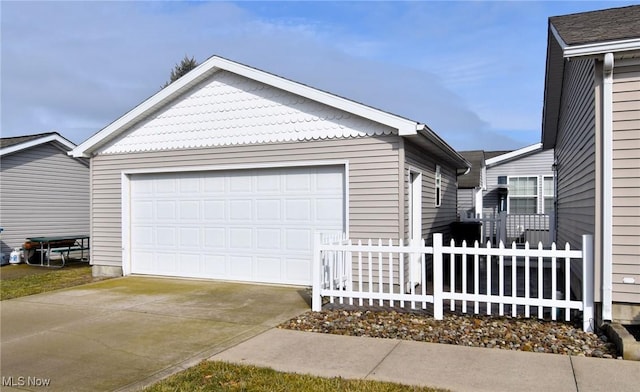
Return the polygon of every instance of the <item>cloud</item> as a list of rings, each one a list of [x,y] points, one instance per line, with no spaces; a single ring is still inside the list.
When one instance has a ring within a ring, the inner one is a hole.
[[[350,3],[345,10],[358,13],[365,8],[374,10],[348,28],[342,22],[328,23],[313,17],[262,17],[243,4],[151,2],[75,2],[71,3],[3,3],[2,15],[2,136],[58,130],[75,142],[81,142],[156,92],[168,78],[171,68],[186,54],[203,61],[214,53],[426,124],[458,149],[490,148],[489,141],[495,148],[518,147],[521,142],[492,130],[491,119],[497,115],[488,109],[474,107],[469,98],[453,90],[457,86],[481,86],[495,65],[482,56],[464,64],[457,58],[449,59],[450,73],[429,65],[433,63],[448,64],[442,59],[447,53],[409,50],[419,40],[448,33],[435,31],[414,31],[408,22],[416,19],[410,10],[418,5],[400,9],[388,4],[373,5]],[[384,26],[378,26],[379,33],[369,33],[380,20],[390,21]],[[382,17],[396,11],[398,20]],[[458,15],[452,5],[451,15]]]

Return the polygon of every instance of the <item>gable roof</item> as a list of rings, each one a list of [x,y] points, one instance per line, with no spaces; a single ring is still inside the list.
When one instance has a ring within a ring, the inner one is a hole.
[[[539,143],[521,148],[517,150],[512,151],[496,155],[490,158],[486,159],[485,163],[488,168],[497,165],[505,163],[513,160],[522,158],[529,155],[542,151],[542,143]]]
[[[629,6],[553,17],[549,18],[543,114],[542,135],[542,141],[545,149],[554,148],[557,129],[557,125],[561,101],[561,95],[564,76],[565,59],[575,57],[601,57],[606,53],[612,53],[617,56],[640,56],[640,5]]]
[[[468,167],[468,162],[424,124],[404,118],[342,97],[295,82],[270,73],[217,56],[213,56],[179,79],[146,100],[107,126],[76,147],[71,154],[76,157],[90,157],[92,153],[128,130],[134,125],[199,83],[220,71],[227,71],[309,99],[353,114],[392,128],[397,129],[400,136],[419,136],[427,140],[451,160],[456,163],[457,167]]]
[[[638,38],[640,34],[640,5],[623,7],[551,17],[549,20],[550,25],[555,29],[565,45],[572,46],[614,41],[619,41]]]
[[[77,146],[56,132],[45,133],[28,135],[14,137],[0,138],[0,156],[1,156],[17,152],[39,145],[46,143],[53,142],[65,151],[70,151]]]
[[[485,164],[485,152],[482,150],[472,150],[468,151],[461,151],[460,153],[471,165],[470,170],[465,174],[458,177],[458,188],[475,188],[481,186],[481,171]]]

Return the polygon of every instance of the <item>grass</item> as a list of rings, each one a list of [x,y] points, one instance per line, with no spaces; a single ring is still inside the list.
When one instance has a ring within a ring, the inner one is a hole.
[[[198,365],[174,375],[146,389],[145,392],[194,391],[284,391],[307,391],[312,392],[339,391],[362,392],[412,391],[429,392],[443,392],[447,390],[424,387],[415,387],[394,383],[365,380],[351,380],[340,378],[325,378],[313,376],[279,372],[271,369],[252,366],[230,364],[225,362],[213,361],[204,361]]]
[[[60,269],[54,269],[24,265],[26,264],[3,266],[0,270],[0,300],[5,300],[76,286],[92,282],[96,280],[91,273],[91,267],[85,263],[78,263],[66,266]]]

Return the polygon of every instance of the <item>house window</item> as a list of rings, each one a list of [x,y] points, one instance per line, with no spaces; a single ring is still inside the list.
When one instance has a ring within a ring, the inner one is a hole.
[[[435,206],[438,207],[441,205],[441,183],[442,179],[441,174],[441,170],[439,165],[436,165],[435,180]]]
[[[509,177],[508,210],[509,214],[533,214],[537,213],[538,192],[538,179],[537,175],[532,177]]]
[[[543,213],[548,214],[552,214],[554,211],[554,198],[555,194],[554,183],[554,177],[550,176],[544,176],[543,179]]]

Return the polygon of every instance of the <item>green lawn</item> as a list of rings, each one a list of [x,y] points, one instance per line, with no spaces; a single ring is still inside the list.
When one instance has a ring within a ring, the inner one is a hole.
[[[198,365],[170,377],[146,389],[145,392],[208,391],[263,391],[267,392],[278,391],[286,392],[291,391],[319,392],[334,391],[369,392],[405,391],[442,392],[446,390],[423,387],[416,387],[392,383],[364,380],[351,380],[340,378],[324,378],[312,376],[278,372],[271,369],[251,366],[237,365],[221,362],[204,361]]]
[[[1,266],[0,271],[0,300],[4,300],[26,296],[79,285],[89,283],[96,280],[92,277],[91,268],[87,263],[75,263],[59,269],[30,266],[25,264]]]

